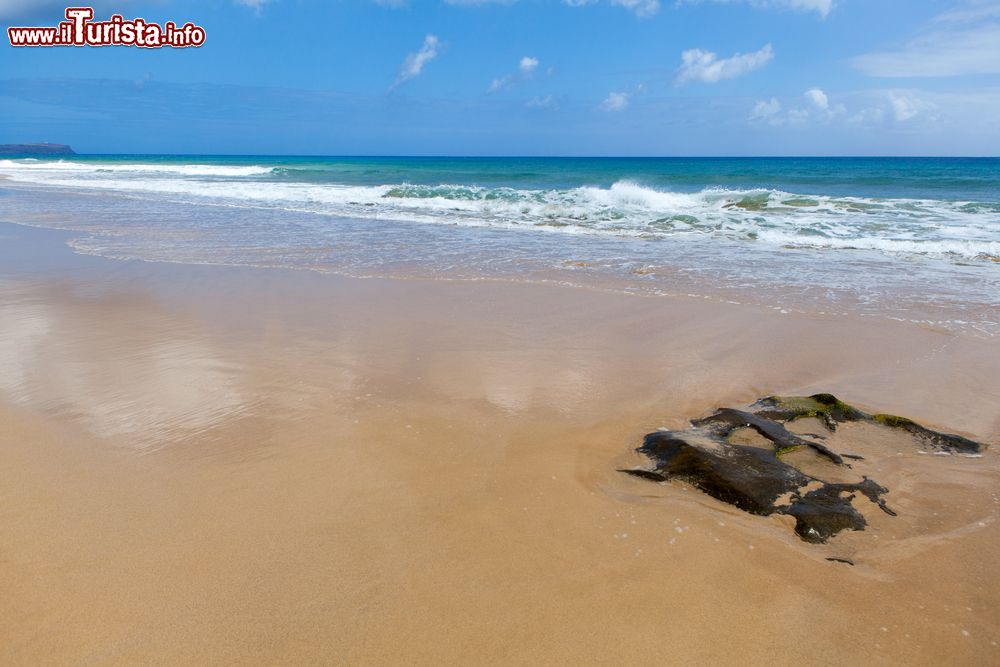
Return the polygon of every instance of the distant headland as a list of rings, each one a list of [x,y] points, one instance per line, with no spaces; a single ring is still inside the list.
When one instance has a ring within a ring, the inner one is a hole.
[[[29,144],[0,144],[0,155],[74,155],[75,153],[70,146],[61,144],[45,143],[33,143]]]

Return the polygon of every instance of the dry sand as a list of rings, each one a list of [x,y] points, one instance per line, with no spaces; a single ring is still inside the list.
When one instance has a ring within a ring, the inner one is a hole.
[[[985,441],[1000,443],[1000,343],[874,319],[808,316],[692,300],[630,297],[553,286],[348,279],[305,272],[116,262],[71,254],[64,234],[3,225],[0,239],[0,664],[63,664],[998,664],[1000,660],[1000,524],[1000,466],[995,451],[978,458],[926,456],[907,438],[875,426],[847,425],[830,442],[870,457],[859,470],[886,485],[897,519],[870,512],[871,528],[816,547],[797,540],[784,520],[744,514],[677,481],[661,485],[615,473],[616,466],[642,461],[631,450],[656,427],[678,428],[716,406],[745,404],[764,394],[830,391],[864,408],[901,414]],[[855,567],[825,560],[832,556],[852,558]]]

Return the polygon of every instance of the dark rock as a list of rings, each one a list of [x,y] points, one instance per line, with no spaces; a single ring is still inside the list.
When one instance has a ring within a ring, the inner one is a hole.
[[[731,444],[726,439],[727,433],[696,427],[686,431],[661,431],[649,434],[638,451],[647,455],[655,464],[654,470],[625,470],[621,471],[647,479],[663,480],[673,478],[683,479],[712,497],[756,515],[786,514],[795,518],[797,533],[804,541],[822,543],[843,529],[862,530],[867,524],[865,517],[852,505],[853,493],[860,493],[891,513],[880,496],[888,490],[867,479],[858,484],[829,484],[816,479],[781,461],[776,452],[749,446]]]
[[[805,447],[810,447],[838,464],[843,464],[843,459],[837,454],[820,444],[800,437],[790,432],[780,423],[762,417],[756,414],[728,408],[721,408],[708,417],[690,422],[695,426],[708,426],[721,436],[726,438],[733,431],[739,428],[750,427],[769,440],[777,446],[779,455],[786,452]]]
[[[885,414],[869,414],[845,403],[830,394],[821,393],[806,397],[794,396],[790,397],[772,396],[761,399],[751,406],[752,413],[769,420],[790,421],[806,417],[814,417],[822,420],[831,430],[835,430],[838,423],[860,421],[870,422],[907,431],[929,446],[940,451],[956,451],[962,453],[981,453],[987,446],[959,435],[942,433],[923,426],[907,418]]]
[[[865,413],[841,401],[831,394],[820,393],[805,397],[791,397],[771,396],[758,400],[751,408],[755,414],[768,419],[790,421],[805,417],[814,417],[823,421],[832,432],[839,422],[857,421],[868,417]]]
[[[827,557],[826,560],[828,561],[842,563],[852,566],[856,565],[851,559],[840,557]]]
[[[756,402],[748,412],[724,407],[707,417],[691,421],[692,428],[676,431],[663,430],[648,434],[637,451],[646,455],[655,466],[652,470],[621,470],[627,474],[655,481],[682,479],[714,498],[756,515],[782,514],[795,518],[795,531],[805,542],[822,543],[844,530],[863,530],[868,523],[852,502],[861,495],[892,517],[897,515],[882,498],[889,490],[865,476],[859,483],[838,483],[825,481],[782,461],[782,455],[801,448],[810,448],[837,466],[851,467],[843,459],[862,460],[860,456],[836,453],[824,445],[791,432],[782,423],[805,417],[819,418],[833,431],[840,422],[867,421],[901,429],[936,448],[944,451],[979,452],[987,446],[960,436],[940,433],[903,418],[879,414],[871,415],[849,405],[829,394],[816,394],[808,397],[767,397]],[[751,428],[772,443],[772,449],[730,443],[730,435],[740,428]]]
[[[871,417],[872,421],[882,425],[905,430],[933,448],[942,451],[956,451],[960,453],[973,454],[981,453],[988,446],[959,435],[938,432],[916,423],[906,418],[884,414],[876,414]]]

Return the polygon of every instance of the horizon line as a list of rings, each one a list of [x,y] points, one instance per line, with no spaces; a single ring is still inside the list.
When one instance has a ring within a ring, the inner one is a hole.
[[[426,154],[354,153],[350,154],[304,153],[178,153],[156,152],[75,152],[68,155],[53,154],[45,157],[61,158],[70,157],[113,156],[131,157],[152,156],[187,157],[216,157],[249,158],[253,157],[272,158],[397,158],[410,159],[414,158],[435,159],[800,159],[804,158],[821,159],[1000,159],[1000,155],[952,155],[850,154],[773,154],[687,155],[507,155],[485,154]],[[33,156],[25,152],[22,156]],[[12,157],[18,154],[3,157]]]

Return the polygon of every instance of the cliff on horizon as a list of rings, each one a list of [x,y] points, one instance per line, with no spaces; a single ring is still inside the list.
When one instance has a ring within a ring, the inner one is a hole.
[[[76,155],[70,146],[61,144],[43,143],[33,143],[29,144],[0,144],[0,155]]]

